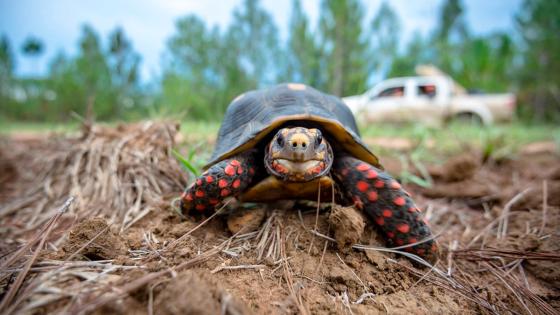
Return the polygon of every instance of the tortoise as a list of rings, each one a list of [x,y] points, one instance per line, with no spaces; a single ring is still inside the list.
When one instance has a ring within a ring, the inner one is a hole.
[[[334,195],[333,188],[338,191],[338,203],[349,204],[366,213],[382,232],[388,244],[400,246],[414,244],[404,249],[426,258],[433,258],[438,250],[430,229],[410,196],[395,179],[382,169],[378,159],[368,148],[362,140],[352,112],[340,99],[299,83],[279,84],[268,89],[249,91],[235,98],[227,108],[210,162],[204,167],[205,172],[188,187],[181,196],[182,212],[207,213],[212,211],[227,198],[235,197],[244,202],[264,202],[288,199],[302,199],[317,200],[318,193]]]

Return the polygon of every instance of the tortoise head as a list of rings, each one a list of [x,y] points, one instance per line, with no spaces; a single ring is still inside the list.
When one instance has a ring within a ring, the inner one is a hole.
[[[320,130],[314,128],[294,127],[280,129],[275,135],[267,146],[265,151],[265,165],[269,173],[285,181],[298,182],[306,182],[322,176],[329,172],[333,161],[333,152],[329,143],[324,139]]]

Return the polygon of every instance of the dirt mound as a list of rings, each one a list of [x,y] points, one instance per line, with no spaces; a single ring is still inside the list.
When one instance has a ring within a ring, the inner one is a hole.
[[[437,181],[448,182],[456,182],[471,179],[474,175],[480,165],[480,158],[472,154],[466,154],[453,157],[446,161],[444,165],[431,167],[429,169],[430,176]]]
[[[158,310],[158,314],[171,314],[175,315],[184,314],[229,314],[233,315],[242,314],[251,314],[247,308],[233,297],[229,292],[225,290],[213,279],[202,273],[198,273],[189,270],[178,274],[168,283],[161,288],[159,293],[154,302],[154,308]]]
[[[63,258],[68,259],[77,255],[82,256],[88,260],[101,260],[114,259],[121,255],[127,254],[127,247],[123,238],[119,235],[110,229],[108,222],[102,218],[97,217],[82,221],[71,229],[66,240],[62,245],[62,250],[64,254]]]
[[[318,313],[395,314],[452,314],[557,313],[560,308],[559,264],[560,208],[557,202],[559,180],[555,170],[560,164],[560,157],[553,153],[522,154],[507,160],[482,163],[470,155],[458,156],[442,166],[432,168],[433,188],[407,187],[437,234],[442,251],[433,266],[422,268],[394,250],[386,249],[369,221],[354,209],[327,204],[291,203],[265,206],[252,205],[253,210],[235,212],[237,207],[221,212],[211,219],[179,216],[169,205],[185,186],[186,177],[169,153],[174,143],[175,124],[142,123],[114,128],[94,127],[78,137],[48,139],[43,142],[11,143],[4,157],[16,170],[15,186],[1,193],[6,197],[0,209],[1,253],[9,253],[0,260],[0,312],[19,314],[73,313],[198,314],[313,314]],[[77,198],[67,207],[58,207],[70,193]]]
[[[337,241],[338,247],[341,251],[346,251],[350,249],[352,245],[357,244],[360,240],[364,232],[366,219],[362,213],[351,207],[334,206],[329,216],[328,220],[334,231],[334,237]]]
[[[119,224],[122,230],[154,209],[154,206],[161,202],[166,194],[173,194],[182,189],[187,180],[185,174],[171,153],[178,128],[176,124],[147,122],[130,125],[121,125],[113,128],[96,125],[87,129],[79,136],[64,138],[58,137],[46,139],[43,143],[31,145],[33,154],[29,154],[30,147],[14,142],[5,143],[12,150],[8,160],[16,167],[18,176],[17,181],[12,190],[12,198],[0,208],[0,218],[10,217],[17,219],[19,224],[24,224],[29,232],[48,220],[53,215],[52,211],[64,200],[71,196],[75,197],[74,205],[68,212],[76,214],[81,218],[102,215]]]

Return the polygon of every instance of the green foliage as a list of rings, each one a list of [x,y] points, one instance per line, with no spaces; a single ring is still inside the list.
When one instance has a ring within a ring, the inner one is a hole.
[[[12,82],[12,93],[18,94],[16,99],[12,98],[8,101],[12,103],[6,111],[8,117],[15,117],[19,119],[31,120],[63,121],[69,119],[72,112],[84,116],[88,114],[88,106],[97,118],[103,120],[119,119],[127,115],[127,111],[139,106],[139,89],[138,70],[140,57],[133,49],[122,29],[116,29],[110,34],[108,43],[105,47],[96,32],[91,26],[85,25],[82,30],[78,45],[78,52],[76,56],[71,58],[62,52],[57,53],[51,61],[49,67],[49,75],[46,79],[36,78],[17,79]],[[24,50],[27,54],[36,55],[42,51],[42,45],[40,41],[32,38],[24,44]]]
[[[476,36],[470,34],[464,18],[464,10],[460,0],[447,0],[443,4],[440,14],[439,23],[431,36],[424,38],[418,33],[413,36],[404,53],[396,57],[391,68],[388,73],[389,76],[397,76],[414,75],[414,69],[416,65],[430,63],[435,65],[449,75],[456,81],[470,90],[489,92],[503,92],[515,89],[515,64],[516,50],[512,39],[508,34],[501,32]]]
[[[525,0],[516,19],[522,37],[521,52],[523,63],[519,72],[519,97],[523,106],[521,113],[528,118],[535,120],[560,121],[560,58],[560,42],[559,38],[560,30],[560,1],[534,0]]]
[[[4,105],[0,107],[5,107],[10,106],[9,101],[9,95],[11,91],[12,80],[15,63],[13,53],[11,49],[10,42],[6,36],[2,36],[0,40],[0,103]]]
[[[259,0],[244,0],[242,6],[235,9],[233,13],[233,22],[228,31],[228,43],[234,47],[223,47],[226,49],[236,47],[238,62],[242,65],[249,76],[255,81],[260,84],[268,84],[276,82],[278,69],[275,62],[280,56],[278,30],[270,14],[261,7]]]
[[[41,55],[44,49],[42,41],[37,38],[33,37],[28,37],[23,44],[22,48],[22,52],[26,55],[31,56],[36,56]]]
[[[172,150],[172,153],[175,157],[187,171],[190,171],[195,177],[199,177],[200,173],[197,168],[193,165],[192,161],[193,155],[189,155],[188,159],[175,150]]]
[[[368,41],[363,31],[362,26],[365,11],[360,1],[356,0],[323,0],[321,6],[320,27],[321,33],[320,37],[323,43],[325,51],[325,58],[327,79],[328,86],[327,91],[338,96],[345,96],[360,93],[366,90],[370,66],[369,50]]]
[[[289,27],[289,37],[286,50],[286,64],[281,75],[280,81],[295,82],[302,82],[318,88],[322,88],[326,86],[326,79],[323,73],[323,53],[322,48],[318,43],[310,26],[308,18],[302,9],[300,0],[293,0],[292,5],[292,10]]]
[[[171,107],[172,111],[186,113],[188,118],[210,120],[219,119],[223,114],[227,105],[235,96],[245,91],[256,87],[256,81],[242,66],[238,56],[242,49],[238,41],[239,37],[232,30],[224,34],[216,27],[209,29],[199,17],[191,15],[176,21],[177,32],[168,42],[170,57],[165,68],[162,83],[162,98],[157,106]]]
[[[362,93],[367,89],[372,78],[413,75],[418,64],[434,64],[468,89],[489,92],[515,91],[520,101],[519,112],[522,118],[537,120],[560,121],[560,40],[560,5],[558,1],[525,0],[516,18],[519,36],[503,32],[475,35],[470,33],[462,0],[446,0],[442,2],[436,27],[426,36],[417,31],[408,43],[401,43],[401,21],[388,2],[383,2],[371,20],[365,20],[364,0],[321,0],[318,23],[312,26],[300,0],[293,0],[287,40],[282,42],[271,14],[262,7],[260,0],[245,0],[234,9],[231,23],[225,28],[209,26],[197,15],[187,15],[177,20],[174,32],[168,40],[161,75],[148,85],[141,86],[139,75],[140,57],[122,28],[114,29],[104,41],[91,26],[84,26],[79,38],[77,54],[71,56],[60,51],[49,63],[49,72],[46,78],[14,78],[15,58],[7,38],[3,36],[0,42],[0,112],[4,117],[28,120],[65,121],[74,112],[85,117],[91,113],[99,120],[127,119],[163,114],[192,120],[219,121],[232,99],[245,91],[287,81],[301,82],[340,96]],[[22,47],[22,54],[37,61],[45,46],[39,38],[29,37]]]
[[[401,28],[399,18],[387,2],[383,2],[379,10],[371,22],[371,26],[369,40],[371,44],[371,51],[370,55],[373,56],[372,61],[373,70],[377,72],[386,73],[390,68],[397,54]]]

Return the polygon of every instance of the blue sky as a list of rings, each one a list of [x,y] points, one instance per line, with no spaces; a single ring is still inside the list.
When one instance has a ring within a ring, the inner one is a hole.
[[[48,1],[30,0],[0,0],[0,34],[7,35],[17,56],[17,73],[21,75],[32,75],[44,73],[52,56],[62,50],[69,54],[75,53],[82,23],[87,23],[93,26],[104,39],[116,26],[121,26],[132,40],[134,48],[142,55],[142,77],[144,81],[156,77],[160,71],[161,58],[164,51],[166,40],[174,33],[174,22],[178,18],[191,13],[199,15],[210,25],[216,24],[226,28],[230,22],[233,9],[241,4],[243,0],[123,0],[119,1],[103,0],[90,1],[72,0],[52,0]],[[521,5],[521,0],[462,0],[466,10],[466,17],[473,32],[480,34],[501,30],[514,31],[513,17]],[[419,30],[425,34],[434,28],[442,0],[394,0],[388,1],[398,14],[403,28],[403,42],[408,41],[415,30]],[[291,0],[261,0],[262,5],[270,12],[281,32],[281,36],[285,39],[291,10]],[[45,54],[37,61],[26,60],[19,52],[23,42],[30,34],[44,40],[46,47]],[[302,0],[303,8],[314,23],[318,19],[320,0]],[[377,0],[363,0],[369,21],[383,1]]]

